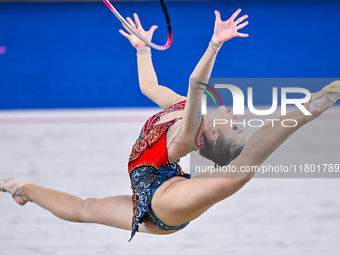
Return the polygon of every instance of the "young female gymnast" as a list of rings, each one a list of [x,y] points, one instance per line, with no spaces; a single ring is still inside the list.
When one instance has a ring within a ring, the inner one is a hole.
[[[244,186],[252,177],[254,173],[243,173],[233,176],[227,173],[204,173],[198,178],[192,178],[183,172],[176,162],[182,157],[195,150],[200,150],[201,154],[221,166],[229,164],[237,169],[243,166],[259,166],[291,135],[305,124],[318,116],[330,107],[340,98],[339,80],[323,88],[320,92],[313,94],[311,100],[304,106],[313,115],[305,116],[299,109],[289,113],[284,118],[295,120],[298,124],[294,127],[286,128],[279,125],[272,127],[271,123],[258,130],[245,145],[245,135],[240,126],[218,125],[213,127],[213,119],[225,119],[238,121],[238,116],[232,114],[223,106],[203,117],[199,115],[201,107],[200,101],[203,85],[197,82],[207,82],[212,70],[216,56],[222,44],[235,37],[246,37],[249,35],[237,32],[247,25],[247,15],[237,18],[241,10],[237,10],[227,21],[221,21],[219,12],[215,11],[216,18],[214,32],[210,44],[191,76],[187,97],[180,96],[168,88],[159,85],[152,64],[150,48],[133,34],[120,30],[121,34],[126,37],[137,50],[138,72],[141,92],[165,110],[148,119],[130,153],[128,168],[134,196],[114,196],[101,199],[90,198],[85,200],[65,193],[41,187],[19,179],[0,180],[0,190],[11,193],[16,203],[23,205],[28,201],[33,202],[62,219],[75,222],[97,223],[132,231],[131,239],[137,231],[154,234],[169,234],[180,230],[215,204],[232,195]],[[157,26],[152,26],[149,31],[144,31],[137,15],[134,14],[135,23],[128,17],[128,22],[150,41]],[[211,178],[217,176],[226,178]]]

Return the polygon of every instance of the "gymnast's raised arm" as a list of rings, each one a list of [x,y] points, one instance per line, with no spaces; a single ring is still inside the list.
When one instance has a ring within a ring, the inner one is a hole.
[[[200,123],[199,113],[201,108],[201,102],[200,98],[203,91],[197,87],[205,88],[206,87],[197,82],[207,83],[210,77],[215,61],[217,53],[223,43],[235,37],[248,37],[248,34],[239,33],[238,30],[244,27],[248,24],[248,21],[242,22],[249,16],[245,15],[235,20],[241,11],[239,8],[228,20],[224,21],[221,20],[219,11],[215,11],[215,17],[216,15],[213,37],[206,51],[194,70],[190,77],[189,86],[186,104],[181,125],[181,130],[179,134],[183,136],[178,135],[177,137],[182,137],[183,140],[177,142],[180,143],[185,143],[189,142],[184,140],[191,136],[190,141],[193,141],[199,127]]]
[[[168,108],[172,105],[178,102],[185,100],[185,97],[179,95],[170,89],[166,87],[162,86],[158,84],[158,80],[154,69],[151,57],[151,51],[150,47],[146,45],[143,41],[138,38],[133,34],[123,25],[129,33],[128,34],[122,30],[118,31],[125,37],[126,37],[137,50],[138,73],[140,88],[142,93],[158,105],[164,109]],[[142,26],[137,14],[134,14],[135,23],[130,19],[132,18],[127,18],[127,20],[131,26],[147,39],[150,41],[157,26],[152,26],[149,31],[145,31]]]

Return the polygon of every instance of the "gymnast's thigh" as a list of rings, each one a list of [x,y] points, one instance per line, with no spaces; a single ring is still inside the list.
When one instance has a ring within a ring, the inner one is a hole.
[[[159,188],[155,193],[152,200],[152,208],[155,214],[161,221],[170,226],[177,226],[195,219],[198,217],[213,205],[234,194],[246,184],[248,180],[244,178],[209,178],[209,175],[188,179],[181,177],[173,177],[162,185]]]

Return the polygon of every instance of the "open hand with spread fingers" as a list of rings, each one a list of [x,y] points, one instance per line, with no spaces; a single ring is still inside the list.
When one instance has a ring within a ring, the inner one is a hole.
[[[216,11],[215,12],[215,16],[216,16],[213,39],[213,42],[217,44],[221,44],[235,37],[247,37],[250,35],[248,34],[240,33],[237,31],[245,27],[250,22],[244,20],[248,18],[248,15],[244,15],[236,20],[235,22],[235,20],[240,13],[242,9],[238,9],[228,20],[224,21],[221,20],[220,12]]]
[[[148,40],[151,41],[154,32],[158,27],[155,25],[150,28],[150,30],[146,31],[143,28],[138,16],[135,12],[134,15],[135,22],[134,23],[130,17],[126,18],[126,19],[133,28],[140,34]],[[128,33],[124,32],[121,28],[119,31],[123,36],[127,38],[130,42],[137,50],[142,48],[145,47],[149,47],[148,45],[132,33],[130,31],[123,23],[124,28],[128,31]]]

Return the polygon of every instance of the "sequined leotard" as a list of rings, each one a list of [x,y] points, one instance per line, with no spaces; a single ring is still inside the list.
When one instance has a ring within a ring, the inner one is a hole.
[[[164,123],[157,124],[161,116],[167,113],[182,110],[184,110],[186,101],[183,101],[174,105],[167,109],[160,112],[149,118],[143,127],[139,136],[133,147],[129,158],[128,169],[131,181],[131,186],[133,193],[132,197],[133,203],[133,214],[131,240],[138,229],[138,224],[142,222],[145,215],[154,225],[163,230],[175,230],[185,227],[188,223],[183,224],[179,226],[168,226],[159,220],[152,211],[151,204],[152,197],[157,188],[167,180],[175,176],[182,176],[190,179],[190,175],[184,173],[178,164],[174,163],[170,163],[168,156],[166,139],[168,128],[181,118],[177,118]],[[203,127],[204,123],[202,118],[201,124],[194,143],[196,149],[204,147],[203,136]]]

